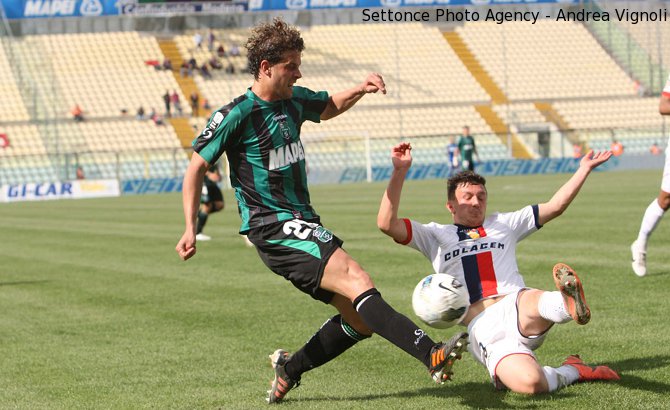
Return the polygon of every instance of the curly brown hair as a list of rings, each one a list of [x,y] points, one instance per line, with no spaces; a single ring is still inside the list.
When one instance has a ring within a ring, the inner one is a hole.
[[[245,45],[248,52],[247,55],[249,72],[254,75],[255,80],[259,78],[260,63],[265,59],[272,65],[280,63],[285,53],[289,51],[295,51],[302,52],[305,48],[303,40],[298,29],[289,25],[280,18],[277,17],[271,22],[262,23],[254,28]]]
[[[485,188],[486,183],[486,179],[482,176],[472,171],[462,171],[449,178],[447,185],[448,200],[455,200],[455,192],[458,186],[463,185],[480,185]]]

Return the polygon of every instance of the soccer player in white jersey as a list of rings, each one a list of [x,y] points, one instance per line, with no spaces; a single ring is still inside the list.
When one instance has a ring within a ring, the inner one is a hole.
[[[422,223],[397,217],[403,183],[412,161],[410,143],[400,143],[392,149],[393,172],[380,206],[377,223],[379,228],[397,242],[417,249],[431,261],[435,272],[449,273],[466,285],[470,299],[470,307],[461,324],[468,326],[470,354],[486,367],[496,388],[507,388],[515,392],[529,394],[550,392],[579,381],[606,380],[619,380],[618,373],[605,366],[591,366],[584,364],[577,355],[570,355],[560,367],[541,366],[533,353],[543,342],[549,329],[556,323],[565,323],[572,320],[583,325],[590,321],[590,311],[585,299],[581,282],[573,270],[561,262],[552,269],[558,292],[526,288],[518,268],[515,253],[518,242],[564,212],[577,194],[592,170],[609,159],[612,152],[589,153],[581,159],[579,167],[572,177],[545,203],[527,206],[515,212],[492,214],[486,218],[487,194],[484,177],[470,171],[464,171],[449,179],[447,208],[453,216],[454,224]]]
[[[631,246],[632,258],[632,267],[635,274],[640,277],[645,276],[647,272],[646,259],[648,239],[659,223],[670,206],[670,155],[666,154],[670,146],[670,138],[666,150],[665,163],[660,191],[658,197],[654,198],[646,210],[643,217],[637,238]],[[661,115],[670,115],[670,75],[661,94],[659,105],[659,111]]]

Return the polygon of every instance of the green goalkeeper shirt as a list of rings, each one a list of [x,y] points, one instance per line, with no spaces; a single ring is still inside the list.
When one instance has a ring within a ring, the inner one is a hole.
[[[231,185],[234,189],[242,222],[240,233],[272,223],[298,218],[303,219],[319,218],[310,203],[305,166],[305,154],[300,138],[300,129],[304,121],[320,122],[320,116],[326,107],[329,99],[327,91],[316,92],[294,85],[292,99],[269,102],[260,99],[249,88],[245,93],[213,113],[204,129],[193,141],[193,149],[210,164],[215,163],[225,150],[229,162]]]

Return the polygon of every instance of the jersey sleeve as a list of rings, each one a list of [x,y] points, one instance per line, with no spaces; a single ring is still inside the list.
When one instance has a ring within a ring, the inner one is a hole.
[[[530,234],[536,231],[542,227],[539,223],[539,210],[538,205],[529,205],[515,212],[497,214],[497,221],[506,225],[512,230],[518,241],[522,240]]]
[[[302,87],[294,86],[293,98],[302,105],[302,120],[305,121],[320,122],[320,117],[327,105],[330,98],[328,92],[324,91],[315,92],[309,89]]]
[[[662,92],[663,96],[670,98],[670,76],[669,76],[664,87]]]
[[[424,224],[408,219],[403,219],[407,229],[407,239],[403,242],[397,242],[403,245],[406,245],[419,251],[430,260],[433,260],[439,251],[439,246],[438,242],[434,236],[433,231],[436,227],[436,223]]]
[[[223,109],[213,113],[205,127],[195,139],[192,143],[193,149],[210,164],[214,164],[228,147],[235,143],[239,138],[241,128],[242,116],[239,110],[235,109],[229,110]]]

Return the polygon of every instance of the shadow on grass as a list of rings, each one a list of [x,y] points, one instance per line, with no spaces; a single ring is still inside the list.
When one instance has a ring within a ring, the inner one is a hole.
[[[652,392],[657,393],[665,393],[670,391],[670,384],[660,380],[649,380],[635,375],[635,371],[642,370],[647,370],[668,367],[670,366],[670,356],[666,355],[658,355],[648,357],[632,358],[607,364],[621,374],[621,380],[614,382],[627,388]]]
[[[471,408],[510,409],[514,408],[529,409],[536,409],[545,408],[543,401],[556,399],[555,395],[547,394],[528,396],[519,395],[505,391],[497,391],[489,382],[477,383],[470,382],[451,386],[440,386],[428,387],[415,390],[400,391],[356,396],[317,398],[301,397],[295,402],[318,402],[341,401],[364,402],[372,400],[393,398],[404,399],[432,397],[438,399],[458,399],[460,405]],[[523,399],[528,399],[527,403],[520,405],[519,401],[509,402],[504,401],[509,393]],[[561,398],[575,396],[571,392],[561,391]],[[291,401],[290,397],[285,400],[286,404]]]
[[[648,276],[652,277],[669,275],[670,273],[670,271],[660,271],[662,272],[656,271],[648,271]]]
[[[17,285],[36,284],[49,282],[49,280],[33,280],[31,281],[24,281],[4,282],[0,282],[0,286],[12,286]]]
[[[357,396],[318,398],[301,397],[295,402],[314,402],[341,401],[362,402],[387,398],[410,399],[416,397],[430,397],[450,399],[458,399],[460,405],[471,408],[481,408],[508,409],[512,408],[533,409],[545,408],[543,402],[574,397],[579,394],[565,389],[549,394],[543,394],[531,396],[518,395],[507,391],[496,391],[489,382],[475,383],[469,382],[453,385],[428,387],[415,390],[373,393]],[[609,382],[630,389],[646,391],[662,394],[670,390],[670,384],[663,381],[645,379],[635,375],[636,371],[662,368],[670,366],[670,355],[658,355],[654,356],[627,359],[616,362],[606,363],[621,374],[621,380]],[[517,399],[510,402],[506,401],[507,395],[512,395]],[[284,402],[293,401],[289,396]]]

